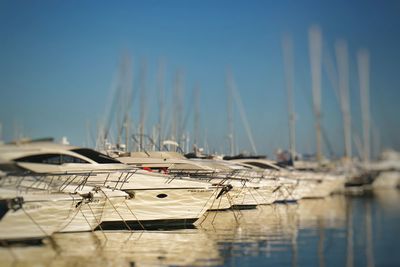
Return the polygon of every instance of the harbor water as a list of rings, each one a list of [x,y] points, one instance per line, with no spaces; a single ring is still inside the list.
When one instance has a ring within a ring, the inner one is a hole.
[[[4,246],[0,248],[0,266],[400,266],[400,254],[398,249],[400,233],[400,190],[382,190],[356,195],[336,195],[323,199],[302,200],[297,203],[258,206],[256,209],[209,212],[196,225],[195,229],[184,229],[144,231],[99,231],[83,233],[56,234],[39,244]]]

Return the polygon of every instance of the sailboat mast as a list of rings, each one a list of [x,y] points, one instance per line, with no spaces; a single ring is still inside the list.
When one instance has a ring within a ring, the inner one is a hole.
[[[159,70],[157,79],[158,85],[158,100],[159,112],[158,133],[158,145],[161,150],[162,144],[163,134],[164,114],[164,82],[165,70],[165,66],[163,61],[160,61],[159,66]]]
[[[194,92],[194,109],[195,107],[194,116],[194,126],[193,133],[194,137],[193,144],[198,146],[199,144],[199,140],[200,122],[200,87],[201,86],[197,85]]]
[[[129,145],[130,137],[129,139],[130,133],[130,117],[128,113],[126,116],[126,119],[124,123],[125,133],[125,151],[128,152],[129,150],[129,149],[130,143]]]
[[[235,154],[234,147],[234,134],[233,113],[233,89],[231,84],[232,82],[232,75],[230,71],[227,71],[226,78],[227,99],[227,111],[228,131],[228,135],[229,151],[229,155],[232,156]]]
[[[290,35],[284,35],[282,40],[284,63],[285,75],[287,95],[288,112],[289,126],[289,135],[290,145],[289,143],[290,149],[291,159],[294,160],[296,155],[295,124],[295,117],[293,96],[294,80],[294,72],[293,67],[294,69],[293,43]]]
[[[253,136],[250,125],[248,121],[245,109],[240,95],[236,87],[233,77],[232,77],[230,85],[231,85],[232,89],[233,96],[238,109],[239,114],[241,118],[243,125],[249,140],[250,144],[252,148],[252,152],[256,155],[258,154],[257,151]]]
[[[344,40],[338,40],[335,45],[336,54],[338,69],[339,93],[341,108],[343,119],[344,140],[345,144],[345,158],[349,161],[352,157],[351,129],[351,119],[349,95],[349,73],[348,52],[347,45]]]
[[[145,59],[142,62],[140,78],[141,79],[140,90],[141,95],[140,96],[140,114],[139,135],[139,151],[141,151],[143,147],[144,139],[145,124],[146,116],[146,66],[147,68]]]
[[[316,141],[316,157],[318,162],[320,163],[322,159],[322,146],[321,123],[321,81],[322,49],[322,36],[320,28],[314,24],[309,30],[309,43],[311,70],[312,85],[313,99],[313,107],[315,119]]]
[[[358,69],[360,89],[361,107],[363,130],[363,159],[364,163],[368,163],[370,159],[370,121],[369,98],[369,54],[367,50],[362,49],[357,53]]]

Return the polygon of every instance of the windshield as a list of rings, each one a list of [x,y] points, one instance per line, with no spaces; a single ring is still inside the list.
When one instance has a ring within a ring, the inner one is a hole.
[[[91,149],[84,148],[80,148],[78,149],[74,149],[70,150],[72,151],[88,158],[89,158],[94,161],[101,164],[109,164],[122,163],[106,155]]]
[[[264,169],[270,169],[277,170],[277,168],[273,166],[259,162],[247,162],[245,163],[256,167],[258,167]]]
[[[69,155],[52,153],[47,153],[49,154],[40,154],[27,156],[15,159],[16,162],[37,163],[59,165],[66,163],[88,163],[88,162],[82,159],[75,157]]]

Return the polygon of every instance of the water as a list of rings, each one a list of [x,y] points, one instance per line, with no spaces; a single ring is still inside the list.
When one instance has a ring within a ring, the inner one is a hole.
[[[169,231],[123,232],[105,232],[62,234],[55,235],[41,246],[7,247],[0,248],[0,266],[7,266],[267,266],[400,266],[400,253],[398,248],[400,233],[400,190],[384,190],[361,196],[349,196],[337,195],[321,200],[305,200],[292,204],[279,204],[259,207],[253,210],[218,212],[208,213],[207,218],[198,225],[196,229],[188,229]]]

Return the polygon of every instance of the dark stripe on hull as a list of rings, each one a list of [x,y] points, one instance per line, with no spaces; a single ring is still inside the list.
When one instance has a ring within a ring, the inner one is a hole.
[[[227,208],[222,208],[208,209],[208,211],[225,211],[230,210],[233,208],[231,207]]]
[[[131,230],[161,230],[184,229],[195,229],[194,222],[198,220],[198,218],[191,218],[189,219],[178,219],[156,220],[145,220],[139,221],[108,221],[102,222],[100,226],[96,227],[95,231],[96,230],[128,230],[126,224],[128,225]]]
[[[350,180],[345,183],[345,187],[360,187],[372,184],[377,176],[378,176],[378,172],[367,172],[369,173],[364,173],[356,177],[352,177]]]
[[[231,209],[242,210],[252,209],[256,209],[257,207],[257,205],[253,204],[255,205],[232,205]]]
[[[297,203],[297,200],[278,200],[273,203],[275,204],[284,204]]]
[[[24,238],[0,240],[0,247],[13,246],[39,246],[43,245],[43,239],[47,238],[45,237],[37,237],[33,238]]]

